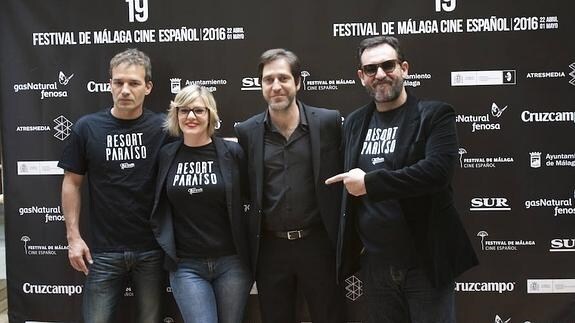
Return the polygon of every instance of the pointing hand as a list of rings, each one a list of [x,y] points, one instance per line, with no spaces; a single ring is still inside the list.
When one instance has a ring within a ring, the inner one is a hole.
[[[359,168],[355,168],[347,172],[339,174],[327,179],[325,182],[327,185],[338,182],[342,181],[346,188],[348,192],[352,195],[356,196],[360,196],[366,194],[366,190],[364,180],[365,172]]]

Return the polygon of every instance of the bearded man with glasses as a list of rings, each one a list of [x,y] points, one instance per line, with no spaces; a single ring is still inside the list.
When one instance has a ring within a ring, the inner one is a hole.
[[[427,322],[432,323],[455,322],[454,295],[454,278],[479,263],[455,207],[450,183],[458,160],[458,149],[454,109],[444,102],[420,100],[406,92],[404,84],[409,68],[397,38],[382,36],[365,39],[360,43],[358,53],[359,62],[358,77],[372,98],[371,102],[350,114],[345,120],[343,137],[344,149],[344,172],[326,180],[326,184],[341,182],[345,184],[337,254],[338,277],[341,281],[360,267],[368,309],[368,322]]]

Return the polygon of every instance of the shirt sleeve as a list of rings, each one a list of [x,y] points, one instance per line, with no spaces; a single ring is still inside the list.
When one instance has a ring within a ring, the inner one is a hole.
[[[62,155],[57,166],[63,169],[83,176],[86,172],[87,166],[87,162],[85,154],[85,141],[83,137],[77,133],[76,128],[72,132],[67,144],[64,149]]]

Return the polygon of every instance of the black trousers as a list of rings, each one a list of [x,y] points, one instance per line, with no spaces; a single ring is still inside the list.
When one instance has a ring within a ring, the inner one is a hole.
[[[342,287],[337,285],[335,273],[335,253],[326,232],[321,229],[304,238],[296,240],[292,240],[270,237],[264,237],[261,242],[256,278],[263,323],[296,323],[296,306],[297,288],[300,287],[306,300],[311,318],[312,323],[339,323],[344,322],[344,304]]]

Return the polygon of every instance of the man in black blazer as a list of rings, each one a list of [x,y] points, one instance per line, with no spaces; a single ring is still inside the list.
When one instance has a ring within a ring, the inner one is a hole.
[[[263,96],[268,104],[267,110],[235,126],[238,139],[246,154],[250,187],[251,205],[248,215],[251,262],[257,285],[263,322],[272,323],[295,323],[296,289],[301,289],[306,300],[313,323],[326,323],[343,322],[343,295],[336,283],[335,264],[335,254],[342,187],[331,187],[324,184],[326,179],[341,172],[341,158],[339,152],[341,137],[341,117],[338,111],[311,107],[295,99],[301,84],[299,60],[295,54],[284,49],[271,49],[261,55],[259,67]]]
[[[356,270],[361,262],[361,270],[368,309],[368,322],[427,322],[432,323],[455,322],[454,295],[454,278],[478,262],[454,205],[450,181],[457,163],[458,151],[454,109],[444,102],[420,100],[406,92],[403,82],[407,75],[409,66],[400,49],[399,41],[393,37],[380,36],[366,39],[360,43],[358,55],[360,66],[357,73],[362,83],[374,100],[350,114],[344,123],[344,168],[346,172],[328,179],[327,184],[343,182],[345,187],[338,244],[338,275],[341,280]]]

